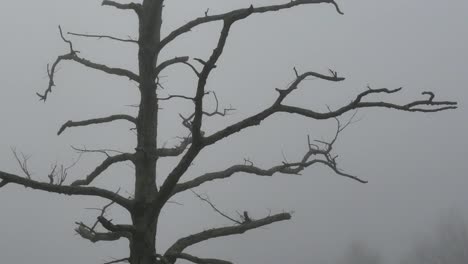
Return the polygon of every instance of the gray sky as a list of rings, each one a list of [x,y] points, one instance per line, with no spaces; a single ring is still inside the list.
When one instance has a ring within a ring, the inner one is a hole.
[[[442,211],[457,207],[468,217],[466,187],[468,183],[467,112],[466,108],[468,75],[468,2],[463,0],[446,2],[432,0],[396,1],[341,1],[340,6],[346,15],[340,16],[331,5],[312,5],[271,14],[253,16],[234,26],[225,52],[207,88],[216,91],[222,105],[238,109],[233,115],[208,121],[209,132],[241,119],[269,105],[276,96],[274,88],[284,87],[295,77],[292,68],[324,72],[331,68],[348,79],[344,83],[330,84],[316,80],[307,82],[288,101],[321,110],[346,104],[368,84],[372,87],[405,88],[401,94],[387,99],[402,103],[420,98],[421,91],[432,90],[439,99],[458,100],[459,110],[430,114],[416,114],[374,109],[358,112],[360,121],[347,129],[337,142],[336,151],[342,168],[371,181],[366,186],[335,175],[324,167],[308,168],[301,177],[276,175],[271,179],[238,174],[229,180],[206,185],[198,189],[227,212],[249,210],[253,218],[265,216],[270,212],[294,211],[293,219],[239,236],[207,242],[190,250],[203,256],[224,258],[239,263],[332,263],[349,242],[356,239],[365,240],[381,251],[390,263],[397,260],[418,234],[429,229]],[[130,150],[134,145],[134,135],[126,124],[118,123],[102,126],[71,129],[58,138],[57,130],[66,119],[78,120],[118,113],[134,113],[135,109],[127,106],[137,102],[137,87],[125,79],[112,77],[69,63],[62,64],[56,79],[57,86],[46,104],[40,103],[35,93],[44,91],[47,84],[46,64],[67,51],[67,46],[60,40],[57,28],[59,24],[67,31],[136,36],[136,20],[133,15],[100,6],[97,0],[50,0],[46,1],[7,1],[0,10],[0,85],[0,122],[3,126],[0,141],[0,170],[19,173],[10,150],[11,145],[31,156],[30,166],[35,178],[46,180],[46,174],[54,162],[69,164],[77,157],[69,145]],[[121,258],[127,255],[127,242],[92,244],[74,235],[74,221],[93,222],[96,214],[84,208],[102,206],[106,201],[89,198],[73,198],[34,191],[10,185],[0,190],[0,262],[13,264],[34,263],[101,263],[111,257]],[[184,179],[242,162],[247,157],[259,166],[268,167],[282,162],[283,154],[290,160],[298,159],[306,149],[307,135],[320,139],[330,139],[335,127],[332,121],[312,121],[293,116],[277,115],[256,128],[251,128],[203,152]],[[174,198],[184,206],[168,205],[162,215],[157,248],[163,249],[181,236],[228,223],[188,193]],[[202,14],[209,6],[211,15],[235,8],[285,1],[183,1],[166,1],[164,33]],[[85,57],[114,66],[136,69],[135,47],[108,41],[72,38],[76,49]],[[183,56],[206,57],[212,49],[220,25],[202,27],[186,35],[168,48],[163,57]],[[190,112],[190,105],[178,101],[164,106],[160,126],[160,143],[175,144],[177,136],[184,136],[177,114]],[[175,67],[166,73],[162,94],[194,93],[194,79],[185,68]],[[132,168],[123,165],[114,167],[97,181],[97,185],[116,190],[120,187],[130,192]],[[84,177],[103,157],[90,155],[83,158],[70,174],[73,179]],[[123,223],[128,220],[128,215],[115,208],[109,217]],[[161,164],[161,174],[169,170],[174,160]]]

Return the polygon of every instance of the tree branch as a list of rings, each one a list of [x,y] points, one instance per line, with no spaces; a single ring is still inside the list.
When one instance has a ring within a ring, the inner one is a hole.
[[[292,216],[288,213],[282,213],[267,217],[257,220],[253,220],[249,222],[242,223],[244,224],[225,227],[211,229],[195,234],[182,238],[178,240],[166,251],[165,255],[169,260],[174,260],[174,257],[170,257],[176,255],[177,255],[183,252],[186,248],[196,244],[210,239],[244,233],[247,231],[254,229],[280,221],[289,220]]]
[[[207,195],[205,195],[205,197],[202,196],[196,192],[192,190],[191,190],[193,194],[197,197],[202,201],[207,203],[214,211],[223,217],[233,222],[238,224],[242,224],[242,222],[231,217],[217,208],[211,201]]]
[[[166,68],[172,65],[179,63],[188,63],[186,62],[190,59],[189,58],[188,56],[184,56],[182,57],[176,57],[163,62],[159,65],[156,67],[155,72],[156,72],[155,75],[157,76]]]
[[[117,259],[103,263],[104,264],[113,264],[126,262],[130,263],[130,258],[120,258],[122,259]]]
[[[118,68],[112,68],[106,65],[96,63],[80,57],[76,54],[80,52],[75,50],[74,49],[71,41],[66,39],[63,34],[61,27],[59,25],[59,32],[61,37],[63,41],[69,45],[69,53],[57,57],[57,58],[50,68],[48,64],[47,71],[49,79],[49,83],[46,91],[42,94],[36,93],[40,98],[40,100],[45,101],[47,100],[48,94],[52,92],[52,89],[55,85],[54,78],[56,71],[58,65],[63,61],[74,61],[87,67],[93,69],[107,73],[113,75],[121,76],[126,77],[134,81],[139,82],[139,76],[129,70]]]
[[[223,27],[216,47],[213,51],[208,61],[204,65],[199,77],[196,94],[194,100],[195,106],[194,119],[191,127],[192,137],[192,143],[189,149],[177,165],[168,176],[161,187],[158,198],[155,202],[157,207],[161,208],[168,200],[173,189],[178,182],[181,176],[183,175],[202,148],[201,143],[203,134],[201,130],[202,122],[202,118],[204,114],[203,109],[203,98],[205,94],[205,87],[209,76],[219,58],[222,55],[230,29],[233,23],[246,17],[252,13],[252,7],[225,18]]]
[[[131,225],[117,225],[113,224],[110,220],[108,220],[103,216],[102,215],[97,218],[99,222],[103,227],[112,232],[126,232],[132,234],[135,232],[135,227]]]
[[[273,114],[281,112],[297,114],[302,116],[320,120],[334,118],[338,117],[348,112],[362,108],[376,107],[381,108],[387,108],[410,112],[435,112],[457,108],[457,102],[449,101],[433,101],[432,98],[428,100],[419,100],[403,105],[385,102],[362,102],[367,96],[377,94],[390,94],[399,92],[401,88],[391,90],[386,88],[378,89],[369,89],[361,93],[350,103],[334,111],[323,112],[318,112],[311,110],[293,106],[283,105],[282,103],[287,96],[292,92],[297,89],[299,84],[309,76],[312,76],[321,79],[331,81],[341,81],[345,78],[338,77],[336,72],[332,72],[332,76],[327,76],[312,72],[308,72],[301,75],[298,75],[296,79],[287,89],[283,90],[277,89],[279,96],[273,105],[257,114],[243,120],[227,127],[207,137],[203,140],[205,146],[211,145],[224,138],[241,131],[246,128],[258,125],[264,120]]]
[[[308,4],[330,3],[334,5],[337,9],[338,13],[343,14],[340,10],[337,4],[332,0],[295,0],[288,3],[277,5],[273,5],[253,8],[253,7],[241,9],[236,10],[222,14],[210,16],[206,15],[203,17],[197,18],[178,28],[165,37],[161,42],[161,47],[163,47],[179,36],[185,33],[191,31],[195,27],[204,24],[216,21],[220,21],[238,16],[245,13],[250,8],[252,13],[263,13],[275,11],[279,11],[284,9],[288,9],[296,6]]]
[[[80,37],[91,38],[103,39],[108,39],[122,42],[133,43],[138,43],[138,41],[129,38],[127,39],[120,38],[107,35],[88,34],[84,34],[71,32],[67,32],[67,34],[74,36]]]
[[[133,205],[132,201],[121,196],[113,192],[104,189],[93,187],[71,186],[58,185],[47,183],[40,182],[4,172],[0,171],[0,178],[4,181],[1,183],[13,183],[34,189],[39,190],[60,194],[71,195],[98,196],[113,201],[125,208],[130,210]]]
[[[102,4],[100,5],[105,6],[111,6],[119,9],[126,10],[133,10],[138,13],[140,12],[141,8],[141,4],[135,3],[122,4],[114,1],[108,0],[103,0]]]
[[[112,122],[118,120],[126,120],[134,124],[136,124],[136,118],[132,117],[132,116],[120,114],[121,115],[112,115],[107,117],[91,119],[82,121],[72,121],[70,120],[63,124],[57,133],[57,135],[61,135],[67,128],[85,126],[97,124],[107,123]]]
[[[183,153],[192,142],[192,137],[187,137],[183,139],[183,140],[179,145],[173,148],[161,148],[157,150],[156,155],[159,157],[173,157],[178,156]]]
[[[75,186],[88,185],[103,172],[112,165],[119,162],[130,161],[128,160],[133,161],[134,159],[134,155],[129,153],[123,153],[125,154],[120,154],[115,156],[109,157],[105,160],[90,173],[85,179],[81,180],[77,180],[72,183],[71,186]]]
[[[312,144],[308,137],[308,150],[304,155],[300,161],[292,163],[285,161],[280,165],[274,166],[268,169],[264,169],[257,167],[252,163],[232,166],[222,171],[207,173],[197,177],[192,180],[182,183],[177,184],[171,196],[184,191],[189,190],[211,181],[229,178],[235,174],[240,173],[244,173],[268,177],[278,173],[289,175],[299,175],[305,169],[315,164],[321,164],[325,165],[334,171],[338,175],[352,179],[361,183],[368,183],[358,177],[345,173],[339,169],[338,169],[336,161],[337,157],[332,155],[333,145],[336,141],[340,132],[341,132],[352,122],[352,118],[345,124],[343,126],[337,118],[337,130],[335,135],[331,142],[319,142],[326,147],[321,148],[315,144]]]
[[[74,229],[81,237],[93,243],[95,243],[101,241],[114,241],[118,240],[123,237],[125,237],[122,233],[114,232],[96,232],[89,227],[82,223],[77,223],[78,227]]]
[[[180,254],[176,254],[169,256],[177,259],[183,259],[189,261],[193,263],[200,264],[233,264],[232,262],[216,259],[204,259],[190,255],[186,253],[178,253]]]

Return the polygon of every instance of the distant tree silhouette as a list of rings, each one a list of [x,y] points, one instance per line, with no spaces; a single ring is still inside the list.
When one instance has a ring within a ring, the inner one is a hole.
[[[401,262],[401,264],[453,264],[468,263],[468,224],[461,214],[454,210],[451,211],[441,216],[440,220],[433,233],[420,238],[413,246]]]
[[[339,264],[382,264],[383,260],[379,252],[375,249],[371,248],[365,243],[361,241],[353,241],[346,250],[343,256],[339,262]]]

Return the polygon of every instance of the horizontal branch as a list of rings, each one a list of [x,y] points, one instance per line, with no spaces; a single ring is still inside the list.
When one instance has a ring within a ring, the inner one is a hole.
[[[107,117],[90,119],[89,120],[77,121],[72,121],[70,120],[63,124],[57,133],[57,135],[61,135],[67,128],[85,126],[98,124],[107,123],[119,120],[125,120],[130,122],[134,124],[136,124],[136,118],[132,117],[133,116],[126,115],[120,114],[122,115],[112,115]]]
[[[72,186],[58,185],[47,183],[40,182],[33,180],[25,178],[12,174],[0,171],[0,179],[3,180],[2,183],[12,183],[20,185],[31,188],[36,190],[40,190],[49,192],[53,193],[69,195],[74,195],[95,196],[104,198],[113,201],[118,204],[127,209],[131,209],[133,204],[131,200],[125,198],[113,192],[103,189],[94,187]]]
[[[125,235],[119,232],[97,232],[93,230],[89,227],[82,223],[76,223],[78,226],[75,230],[81,237],[93,243],[95,243],[101,241],[114,241],[118,240],[123,237],[127,237]]]
[[[186,62],[190,59],[189,58],[188,56],[185,56],[181,57],[176,57],[163,62],[157,66],[155,70],[156,74],[155,75],[157,76],[166,68],[172,65],[180,63],[188,63]]]
[[[90,173],[85,179],[81,180],[77,180],[72,183],[71,186],[75,186],[88,185],[96,178],[108,168],[112,165],[119,162],[130,161],[128,160],[133,161],[134,157],[134,155],[129,153],[125,153],[110,157],[109,157],[105,160]]]
[[[126,39],[115,37],[108,35],[90,34],[84,34],[80,33],[68,32],[67,34],[74,36],[88,38],[107,39],[123,42],[132,43],[138,43],[138,41],[131,39],[130,38]]]
[[[75,61],[87,67],[107,73],[113,75],[121,76],[122,77],[126,77],[136,82],[139,82],[139,76],[129,70],[119,68],[115,68],[107,66],[108,65],[96,63],[86,59],[80,57],[75,54],[75,55],[71,57],[71,60]]]
[[[126,232],[132,234],[135,232],[135,227],[131,225],[117,225],[113,224],[110,220],[108,220],[103,216],[102,215],[97,218],[99,222],[103,227],[112,232]]]
[[[193,263],[200,264],[233,264],[232,262],[216,259],[204,259],[190,255],[186,253],[181,253],[177,254],[169,256],[174,258],[181,259],[189,261]]]
[[[313,146],[309,141],[308,148],[309,148],[300,161],[294,163],[284,162],[280,165],[274,166],[268,169],[263,169],[253,165],[253,163],[240,165],[235,165],[221,171],[208,173],[204,174],[186,182],[180,183],[176,185],[171,196],[184,191],[194,188],[211,181],[225,179],[239,173],[243,173],[252,174],[258,176],[270,177],[277,173],[291,175],[299,175],[305,169],[316,164],[321,164],[325,165],[334,171],[338,175],[352,179],[361,183],[366,183],[368,182],[355,176],[345,173],[338,169],[336,159],[331,152],[338,135],[349,123],[342,127],[338,120],[338,128],[334,138],[330,143],[323,142],[327,146],[324,148],[318,148],[318,146]]]
[[[200,17],[195,19],[180,27],[173,31],[164,38],[161,42],[161,47],[163,47],[176,38],[181,35],[192,30],[194,28],[200,25],[212,22],[225,20],[245,13],[249,8],[244,8],[217,15],[207,15],[204,17]],[[295,0],[284,4],[276,5],[272,5],[260,7],[256,7],[252,8],[252,13],[263,13],[283,10],[302,5],[309,4],[330,3],[334,5],[339,13],[342,14],[337,5],[333,0]]]
[[[105,6],[111,6],[119,9],[126,10],[133,10],[139,13],[141,8],[141,4],[135,3],[122,4],[114,1],[108,0],[103,0],[102,4],[100,5]]]
[[[301,75],[298,75],[295,82],[288,88],[284,90],[278,90],[279,96],[273,105],[259,113],[227,127],[203,139],[205,146],[213,144],[218,141],[231,135],[253,126],[258,125],[273,114],[282,112],[285,113],[297,114],[306,117],[319,120],[329,119],[338,117],[348,112],[364,108],[386,108],[410,112],[437,112],[457,108],[457,102],[451,101],[433,101],[433,97],[426,100],[418,100],[402,105],[385,102],[362,102],[368,95],[383,94],[392,94],[401,91],[401,88],[395,89],[369,89],[361,93],[350,103],[336,110],[330,110],[327,112],[319,112],[299,107],[284,105],[282,103],[285,98],[293,91],[297,88],[300,83],[308,76],[312,76],[327,80],[340,81],[345,79],[337,77],[335,72],[333,72],[333,77],[324,78],[318,74],[309,72]]]
[[[178,156],[183,153],[192,142],[192,138],[190,137],[186,137],[188,138],[184,138],[182,142],[177,146],[172,148],[161,148],[156,151],[156,155],[159,157],[173,157]]]
[[[218,228],[210,229],[205,231],[182,238],[178,240],[166,251],[165,255],[169,260],[174,258],[170,256],[173,256],[182,253],[186,248],[199,243],[210,239],[244,233],[247,231],[254,229],[280,221],[289,220],[292,216],[288,213],[275,214],[277,215],[269,216],[258,220],[254,220],[247,222],[242,223],[244,224]]]

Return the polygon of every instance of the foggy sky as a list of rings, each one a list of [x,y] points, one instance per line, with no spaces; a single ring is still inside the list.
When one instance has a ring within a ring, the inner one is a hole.
[[[468,53],[468,1],[458,0],[449,2],[430,0],[402,1],[340,1],[344,15],[338,15],[332,5],[308,5],[280,12],[254,16],[234,25],[224,53],[210,79],[207,89],[216,91],[222,105],[238,109],[230,117],[208,120],[206,130],[210,133],[268,107],[276,96],[275,88],[284,88],[294,77],[293,66],[302,71],[328,72],[329,67],[348,79],[344,82],[332,84],[317,80],[307,81],[287,101],[298,105],[324,111],[347,103],[368,85],[374,88],[404,88],[402,94],[376,98],[403,103],[422,98],[420,93],[427,90],[434,91],[439,100],[458,100],[460,109],[433,114],[407,113],[377,109],[360,110],[357,116],[360,121],[349,127],[340,137],[335,148],[341,168],[370,181],[366,186],[339,176],[320,166],[309,168],[301,176],[279,175],[265,178],[252,175],[236,175],[228,180],[206,184],[196,190],[208,194],[215,204],[230,214],[246,210],[255,218],[265,217],[270,212],[294,211],[292,220],[275,224],[237,236],[209,241],[188,250],[203,257],[218,257],[238,263],[332,263],[352,240],[364,240],[382,252],[388,263],[396,263],[417,235],[430,229],[440,213],[450,208],[457,208],[468,217],[467,113]],[[52,163],[71,164],[77,156],[69,145],[132,151],[136,138],[126,123],[70,129],[57,138],[56,131],[67,120],[79,120],[121,113],[135,114],[137,109],[129,106],[138,102],[138,91],[136,85],[123,78],[113,77],[70,63],[62,63],[56,77],[56,86],[47,103],[39,102],[35,93],[44,91],[48,83],[46,65],[68,49],[59,36],[57,26],[62,25],[64,31],[137,37],[137,21],[133,14],[102,6],[98,0],[49,0],[45,1],[7,1],[0,7],[0,83],[1,87],[0,104],[0,170],[20,173],[9,148],[14,147],[31,156],[29,163],[34,178],[45,180]],[[101,207],[106,201],[95,198],[71,197],[33,191],[12,184],[0,190],[0,262],[12,264],[35,263],[101,263],[110,259],[128,257],[127,241],[93,244],[74,234],[75,221],[93,223],[97,212],[84,208]],[[265,168],[282,163],[283,159],[296,160],[306,151],[307,136],[327,140],[333,136],[335,123],[331,121],[314,121],[295,116],[281,114],[204,150],[184,179],[244,162],[245,157]],[[173,198],[184,205],[168,204],[161,216],[157,246],[160,252],[180,237],[209,228],[230,224],[188,193]],[[280,3],[285,1],[166,1],[163,33],[203,14],[207,8],[213,14],[247,6]],[[103,40],[73,38],[74,45],[83,57],[113,66],[136,70],[136,46]],[[168,47],[161,57],[186,56],[206,58],[214,47],[220,24],[201,27],[185,35]],[[180,127],[179,113],[189,113],[192,105],[179,101],[162,104],[158,144],[174,145],[178,136],[186,136],[186,130]],[[194,78],[185,67],[174,67],[164,73],[164,89],[161,94],[194,94]],[[95,181],[98,186],[132,192],[132,169],[125,165],[116,165]],[[82,178],[103,160],[101,155],[85,155],[71,172],[70,179]],[[124,224],[130,220],[127,214],[115,207],[108,217]],[[158,183],[176,160],[168,160],[160,163]]]

